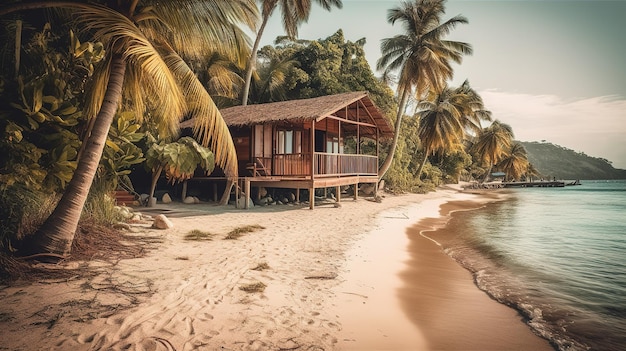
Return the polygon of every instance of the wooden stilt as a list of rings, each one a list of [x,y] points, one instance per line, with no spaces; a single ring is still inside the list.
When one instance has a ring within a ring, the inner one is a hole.
[[[310,209],[312,210],[314,209],[315,193],[315,189],[313,188],[309,188],[309,195]]]
[[[300,201],[300,189],[298,188],[296,188],[296,202],[299,203]]]
[[[337,186],[335,187],[336,191],[335,189],[336,195],[336,202],[339,203],[341,198],[340,187],[341,186]]]
[[[249,209],[250,207],[250,180],[246,177],[244,181],[245,183],[245,209]]]
[[[355,201],[358,200],[358,186],[359,184],[357,183],[355,184],[354,185],[354,199]]]
[[[235,183],[235,208],[239,209],[239,202],[238,200],[240,196],[240,190],[239,179],[237,179]]]

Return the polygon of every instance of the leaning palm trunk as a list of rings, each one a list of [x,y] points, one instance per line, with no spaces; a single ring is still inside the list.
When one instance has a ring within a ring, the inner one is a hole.
[[[381,179],[386,173],[391,166],[397,145],[401,128],[402,120],[404,114],[404,110],[408,97],[409,89],[403,89],[401,100],[399,105],[395,125],[395,129],[393,141],[388,154],[385,160],[381,166],[378,172],[378,178]]]
[[[65,257],[69,255],[77,226],[93,180],[95,176],[104,148],[109,130],[114,118],[122,92],[122,88],[126,67],[122,57],[118,54],[112,57],[109,80],[101,108],[96,117],[92,134],[87,136],[84,142],[86,144],[83,155],[77,164],[77,168],[62,197],[55,209],[29,242],[25,250],[25,254],[40,254],[59,257]]]
[[[424,167],[429,155],[430,151],[427,147],[424,151],[424,154],[422,162],[421,161],[420,166],[417,171],[416,174],[418,180],[421,179],[421,175]]]
[[[251,51],[251,55],[248,64],[243,91],[242,104],[245,107],[248,103],[249,92],[253,73],[256,68],[257,53],[261,38],[267,23],[269,19],[269,15],[267,16],[263,16],[263,20],[261,25],[258,31],[253,47]],[[227,185],[227,190],[229,190],[228,187]]]
[[[481,183],[485,183],[488,179],[492,169],[493,165],[493,163],[490,163],[486,173],[485,172],[485,176],[483,178]]]

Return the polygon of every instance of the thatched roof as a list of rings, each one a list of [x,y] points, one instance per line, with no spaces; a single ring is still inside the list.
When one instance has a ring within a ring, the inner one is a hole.
[[[375,124],[379,130],[381,137],[392,137],[394,132],[387,120],[373,103],[366,92],[351,92],[313,98],[243,106],[237,106],[224,109],[220,111],[224,120],[228,126],[249,126],[260,124],[286,122],[302,122],[314,120],[318,122],[331,115],[356,121],[358,112],[359,121]],[[181,123],[181,128],[191,128],[194,120],[188,120]],[[375,135],[375,130],[361,126],[362,132]]]

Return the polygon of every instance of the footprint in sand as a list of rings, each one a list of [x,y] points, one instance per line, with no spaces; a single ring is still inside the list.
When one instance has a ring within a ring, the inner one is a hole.
[[[81,334],[77,337],[76,341],[81,344],[85,344],[90,343],[94,340],[96,334],[91,334],[83,335],[85,334]]]
[[[208,313],[202,313],[196,318],[201,321],[206,321],[213,320],[214,318],[214,316]]]

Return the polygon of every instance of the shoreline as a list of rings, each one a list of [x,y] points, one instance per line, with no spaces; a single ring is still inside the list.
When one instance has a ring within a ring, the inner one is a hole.
[[[441,206],[441,217],[433,220],[424,219],[407,230],[410,242],[411,259],[402,273],[406,283],[402,291],[404,308],[412,311],[412,321],[422,329],[432,350],[457,350],[462,349],[485,350],[525,349],[550,351],[555,349],[548,341],[534,333],[517,310],[498,302],[476,286],[473,274],[443,251],[442,244],[445,240],[454,240],[455,233],[450,231],[446,224],[453,212],[461,211],[471,211],[484,206],[490,200],[483,198],[476,201],[451,201]],[[454,337],[450,338],[450,330],[454,330]]]
[[[4,344],[0,349],[29,350],[34,347],[54,350],[131,349],[187,349],[260,350],[275,349],[348,350],[352,349],[427,350],[433,346],[434,331],[415,321],[415,316],[424,313],[406,308],[405,278],[407,265],[415,254],[405,229],[422,219],[440,218],[439,206],[450,201],[477,197],[451,187],[424,195],[410,194],[386,197],[381,204],[363,200],[343,200],[341,208],[320,205],[313,211],[300,207],[262,207],[246,211],[208,205],[177,205],[171,213],[189,210],[185,216],[170,218],[176,227],[162,231],[139,226],[136,235],[150,238],[152,247],[146,257],[115,262],[103,260],[73,263],[59,269],[84,269],[91,273],[60,281],[50,280],[0,288],[0,297],[5,303],[0,308],[0,335]],[[515,313],[517,312],[490,299],[474,285],[469,273],[444,253],[431,250],[467,275],[450,277],[449,284],[468,284],[491,303]],[[238,226],[259,225],[264,228],[235,240],[223,240],[224,234]],[[190,230],[206,230],[212,233],[211,240],[189,241],[183,238]],[[508,315],[501,324],[518,324],[539,340],[518,317]],[[263,284],[265,290],[250,293],[242,290],[246,285]]]

